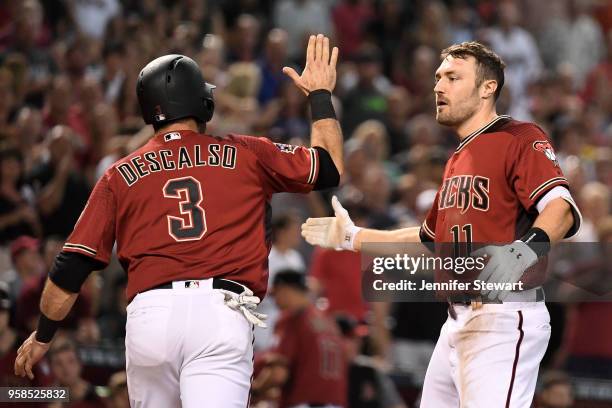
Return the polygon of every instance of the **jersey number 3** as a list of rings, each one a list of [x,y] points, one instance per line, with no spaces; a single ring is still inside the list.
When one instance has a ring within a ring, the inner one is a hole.
[[[205,211],[200,205],[203,199],[202,191],[200,182],[192,177],[184,177],[168,180],[163,188],[163,193],[164,197],[179,200],[179,211],[181,216],[175,216],[167,215],[169,235],[176,241],[189,241],[202,239],[207,229],[206,224]]]

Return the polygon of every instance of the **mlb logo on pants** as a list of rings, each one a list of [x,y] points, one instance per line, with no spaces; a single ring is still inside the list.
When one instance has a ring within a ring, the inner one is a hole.
[[[199,288],[199,281],[186,281],[185,284],[185,288]]]

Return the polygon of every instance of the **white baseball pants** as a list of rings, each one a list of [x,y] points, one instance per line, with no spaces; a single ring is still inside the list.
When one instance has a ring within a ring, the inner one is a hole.
[[[502,304],[485,304],[476,309],[463,305],[454,305],[457,316],[456,320],[449,316],[443,326],[426,373],[420,408],[504,408],[529,408],[532,403],[540,363],[546,351],[551,332],[549,314],[544,302],[509,302]]]
[[[200,281],[199,288],[187,288],[177,285],[172,289],[157,289],[138,294],[127,307],[126,348],[126,360],[129,396],[131,408],[172,408],[176,407],[193,408],[245,408],[248,402],[253,368],[253,327],[241,313],[231,309],[224,304],[224,294],[212,288],[212,279]]]

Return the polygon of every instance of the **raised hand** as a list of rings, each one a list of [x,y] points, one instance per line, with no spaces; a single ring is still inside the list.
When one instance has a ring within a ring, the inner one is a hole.
[[[337,47],[333,47],[330,56],[329,42],[329,38],[319,33],[317,36],[311,35],[308,42],[306,57],[306,64],[301,76],[292,68],[288,67],[283,67],[283,72],[291,78],[298,87],[307,95],[311,92],[318,89],[324,89],[332,92],[336,83],[336,65],[339,51]]]

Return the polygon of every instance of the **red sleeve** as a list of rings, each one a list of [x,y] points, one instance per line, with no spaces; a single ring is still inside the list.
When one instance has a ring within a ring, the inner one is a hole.
[[[298,329],[295,325],[296,319],[292,318],[294,316],[286,316],[278,322],[276,328],[277,344],[274,350],[276,353],[283,357],[287,365],[291,365],[295,360],[298,352],[298,340],[299,336]]]
[[[514,139],[513,147],[509,153],[510,167],[508,176],[512,186],[524,208],[528,210],[537,203],[538,199],[553,187],[561,185],[569,186],[560,168],[553,148],[545,133],[537,126],[530,124],[523,127]]]
[[[76,252],[91,257],[108,265],[115,239],[115,219],[116,205],[115,196],[110,187],[109,182],[109,171],[97,182],[72,232],[64,245],[63,250],[67,252]]]
[[[438,211],[438,206],[440,190],[437,191],[435,198],[429,211],[420,229],[420,233],[419,233],[422,242],[429,241],[435,241],[435,236],[436,222]]]
[[[317,149],[278,143],[274,143],[265,137],[258,137],[242,136],[243,139],[250,151],[254,153],[257,159],[260,175],[265,187],[273,193],[280,192],[293,192],[306,193],[312,190],[317,179],[319,170],[318,161],[318,154]]]

